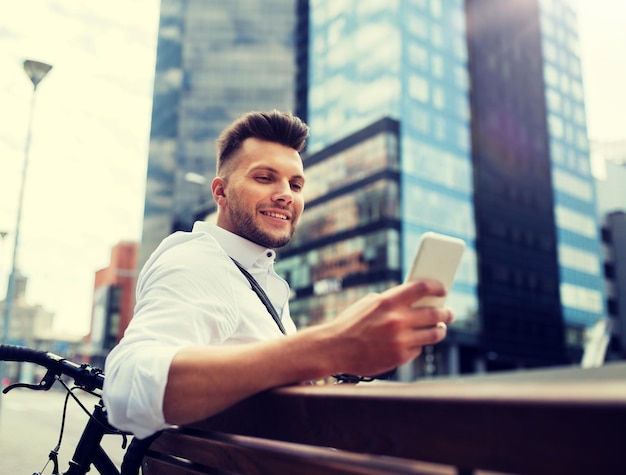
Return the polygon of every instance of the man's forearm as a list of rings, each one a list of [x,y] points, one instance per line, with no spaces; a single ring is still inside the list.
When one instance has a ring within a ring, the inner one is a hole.
[[[297,334],[271,341],[229,346],[199,346],[184,348],[176,354],[171,364],[163,402],[163,411],[165,419],[168,423],[181,425],[197,421],[215,414],[248,397],[269,388],[297,383],[307,380],[322,378],[332,372],[330,342],[325,338],[323,326],[303,331]]]

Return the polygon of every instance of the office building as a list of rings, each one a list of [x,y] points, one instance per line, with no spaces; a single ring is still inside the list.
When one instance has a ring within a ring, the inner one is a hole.
[[[90,332],[87,336],[85,352],[94,365],[103,367],[105,358],[108,353],[120,340],[132,317],[134,305],[135,285],[138,249],[137,243],[131,242],[120,242],[111,249],[110,262],[108,266],[97,271],[95,275],[92,317]]]
[[[343,234],[329,231],[324,249],[332,249],[336,262],[349,267],[347,260],[376,271],[371,273],[371,286],[380,288],[392,278],[399,283],[413,258],[420,235],[426,231],[435,231],[460,237],[468,243],[462,267],[449,301],[456,311],[458,328],[475,334],[478,330],[478,309],[470,136],[467,59],[463,1],[446,2],[412,1],[395,2],[311,1],[309,15],[309,88],[308,117],[311,133],[305,166],[308,177],[307,189],[311,184],[311,172],[327,168],[319,177],[331,181],[325,203],[317,212],[323,214],[346,192],[345,203],[354,192],[353,205],[338,209],[337,221],[343,226],[354,221],[363,230],[346,242]],[[346,151],[339,150],[364,134],[385,117],[395,123],[395,146],[381,147],[382,138],[370,138],[358,147],[355,143]],[[300,271],[334,266],[312,251],[308,254],[309,266],[300,267]],[[381,186],[381,198],[364,198],[373,192],[357,187],[360,179],[363,186]],[[448,358],[446,354],[440,358],[444,367],[448,360],[459,361],[458,355]],[[455,351],[475,351],[475,343],[467,347],[455,347]],[[471,361],[468,371],[473,371],[474,357],[462,357],[462,361]],[[303,220],[316,207],[308,203]],[[366,288],[367,276],[361,276],[363,292]],[[293,303],[297,310],[299,302],[297,298]],[[335,158],[320,158],[335,154]],[[363,234],[361,242],[355,237]]]
[[[622,142],[621,147],[617,147],[615,142],[607,143],[593,143],[592,152],[596,157],[601,173],[596,178],[598,217],[602,224],[603,256],[603,265],[605,281],[607,310],[609,321],[608,330],[611,336],[606,355],[606,359],[626,359],[626,189],[624,185],[626,181],[626,143]]]

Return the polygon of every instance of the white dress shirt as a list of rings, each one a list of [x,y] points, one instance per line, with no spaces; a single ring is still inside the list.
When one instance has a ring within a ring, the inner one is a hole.
[[[131,432],[142,439],[157,431],[169,427],[163,416],[163,398],[171,360],[180,349],[194,345],[230,345],[282,337],[282,333],[244,275],[232,261],[231,256],[253,275],[267,294],[281,319],[288,334],[297,331],[288,310],[289,286],[273,270],[275,251],[258,245],[209,223],[196,222],[191,232],[177,232],[166,238],[149,258],[138,277],[134,315],[121,341],[111,352],[106,360],[103,399],[108,412],[109,422],[117,428]]]

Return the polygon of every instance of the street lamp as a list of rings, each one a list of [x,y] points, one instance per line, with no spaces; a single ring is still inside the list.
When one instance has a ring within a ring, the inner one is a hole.
[[[30,111],[24,153],[24,157],[16,222],[14,234],[14,242],[11,265],[4,305],[3,316],[3,320],[2,343],[8,343],[10,321],[14,299],[17,263],[17,254],[19,242],[22,208],[24,192],[24,187],[29,156],[36,91],[39,84],[53,67],[51,65],[37,61],[29,60],[25,60],[23,66],[26,73],[33,85],[33,92],[31,98]],[[0,381],[4,376],[4,365],[0,361]]]

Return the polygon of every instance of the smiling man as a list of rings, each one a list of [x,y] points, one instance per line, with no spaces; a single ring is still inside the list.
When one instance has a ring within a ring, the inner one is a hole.
[[[240,151],[235,157],[222,155],[218,164],[218,177],[212,182],[212,192],[220,210],[217,223],[220,227],[265,247],[272,248],[282,247],[289,242],[295,231],[296,224],[304,208],[302,192],[304,184],[304,175],[302,161],[297,150],[288,145],[250,137],[242,143]]]
[[[276,248],[289,243],[304,208],[303,189],[305,181],[301,154],[309,129],[299,118],[275,111],[249,113],[229,126],[218,139],[217,174],[211,186],[218,209],[216,225],[198,221],[191,232],[177,232],[166,238],[150,257],[138,277],[135,314],[120,344],[108,355],[105,370],[104,399],[112,425],[133,433],[140,439],[169,426],[191,423],[216,413],[253,394],[274,387],[323,378],[335,373],[380,374],[419,356],[423,346],[437,343],[446,336],[446,324],[454,319],[450,309],[412,306],[421,297],[445,295],[441,283],[426,280],[400,285],[380,294],[371,294],[353,304],[332,321],[296,332],[288,307],[289,287],[273,270]]]

